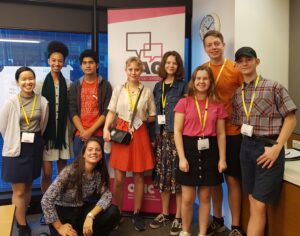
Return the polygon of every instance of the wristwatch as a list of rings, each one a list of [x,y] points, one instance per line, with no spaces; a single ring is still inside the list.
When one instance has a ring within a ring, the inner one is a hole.
[[[95,217],[90,211],[87,215],[87,217],[91,218],[93,221],[95,218]]]

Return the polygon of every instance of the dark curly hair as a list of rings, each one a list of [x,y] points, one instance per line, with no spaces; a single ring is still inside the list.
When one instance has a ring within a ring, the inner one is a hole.
[[[59,41],[51,41],[48,45],[47,49],[48,53],[48,59],[51,55],[51,54],[56,52],[57,53],[61,53],[63,55],[64,59],[68,56],[69,52],[68,47],[63,43]]]

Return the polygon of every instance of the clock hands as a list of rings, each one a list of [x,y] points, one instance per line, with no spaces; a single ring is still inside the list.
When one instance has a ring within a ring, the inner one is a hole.
[[[213,20],[208,27],[205,28],[210,29],[210,27],[214,24]]]

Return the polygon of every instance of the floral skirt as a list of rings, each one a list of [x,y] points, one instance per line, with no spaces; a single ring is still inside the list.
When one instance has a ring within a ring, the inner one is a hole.
[[[174,140],[174,134],[169,132],[165,129],[163,129],[162,135],[158,135],[156,138],[156,142],[155,153],[156,162],[153,182],[155,187],[159,189],[160,192],[166,192],[175,193],[181,191],[181,187],[177,182],[176,184],[175,175],[179,164],[179,160]]]

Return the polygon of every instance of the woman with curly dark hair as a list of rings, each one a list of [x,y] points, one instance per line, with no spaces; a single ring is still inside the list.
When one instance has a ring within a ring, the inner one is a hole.
[[[49,117],[45,132],[43,135],[45,142],[45,146],[43,154],[43,169],[41,185],[41,189],[43,194],[51,184],[53,164],[56,161],[58,173],[65,167],[70,156],[68,124],[68,114],[67,116],[68,106],[67,96],[68,88],[68,83],[61,72],[64,65],[65,60],[68,55],[68,48],[64,43],[57,41],[51,41],[48,45],[47,49],[48,59],[48,63],[51,69],[42,83],[39,83],[36,90],[42,94],[49,102]],[[44,220],[42,216],[41,220],[41,224],[44,224]]]
[[[109,189],[109,175],[106,166],[105,160],[102,155],[101,145],[98,139],[94,138],[90,138],[83,146],[81,155],[71,164],[65,167],[56,179],[50,186],[42,198],[41,204],[46,221],[49,225],[51,235],[66,235],[70,236],[81,235],[87,236],[94,235],[108,235],[114,227],[118,224],[120,217],[120,213],[117,207],[111,204],[112,195]]]

